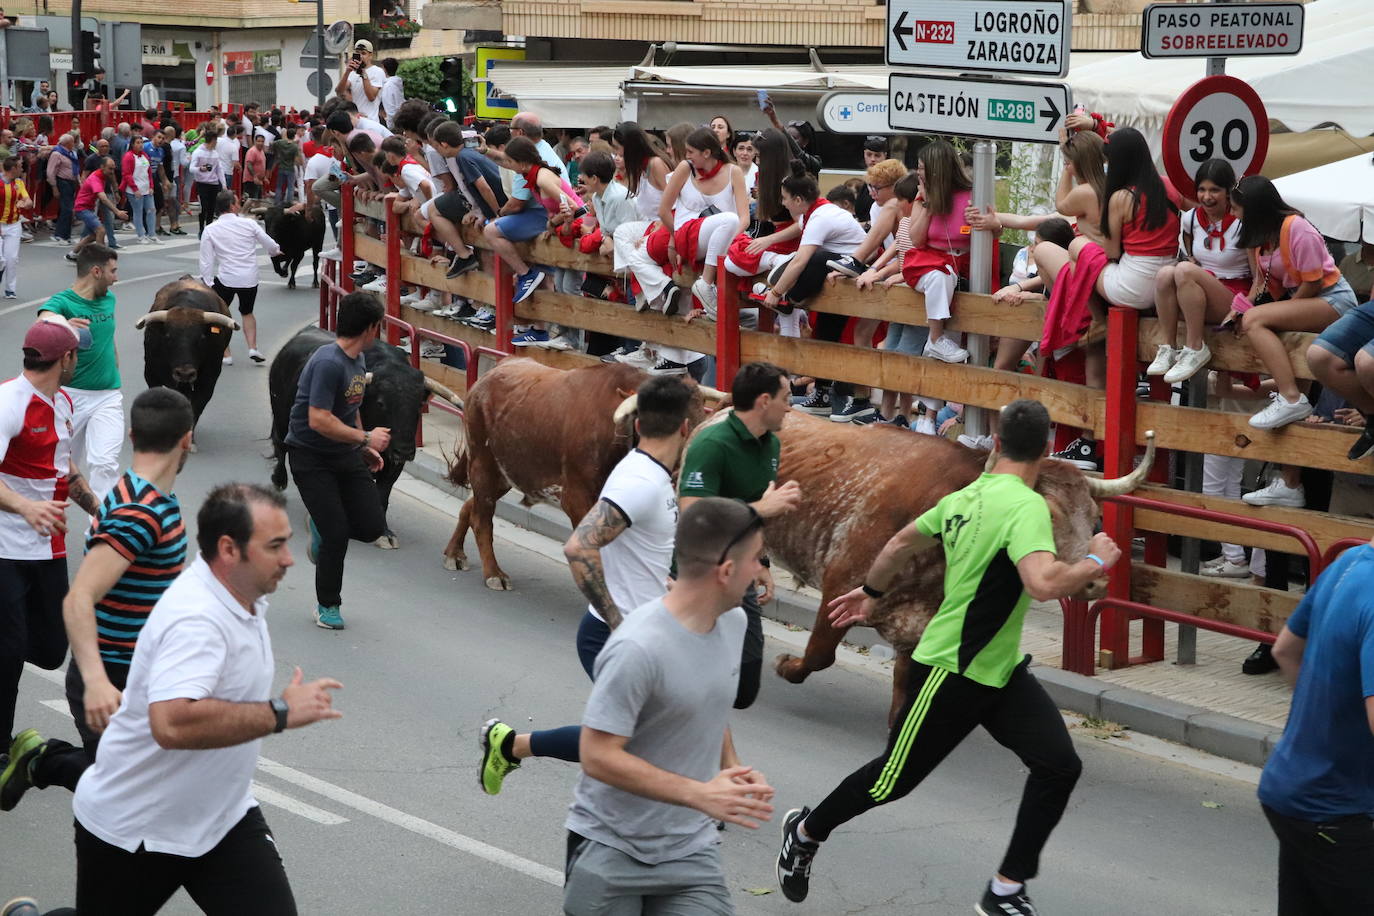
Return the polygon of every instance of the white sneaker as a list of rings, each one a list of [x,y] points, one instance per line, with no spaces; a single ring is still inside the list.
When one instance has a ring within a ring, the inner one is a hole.
[[[940,338],[928,341],[922,354],[948,363],[962,363],[967,361],[969,357],[968,351],[960,347],[948,336],[941,336]]]
[[[1205,342],[1200,349],[1183,348],[1175,364],[1163,375],[1166,383],[1172,384],[1187,380],[1207,365],[1212,355]]]
[[[426,340],[421,342],[421,358],[437,359],[445,357],[447,353],[446,345],[433,341]]]
[[[266,359],[264,355],[259,350],[250,348],[248,355],[251,361],[256,364],[261,364],[265,363]]]
[[[1239,564],[1223,559],[1220,564],[1209,566],[1203,566],[1200,570],[1200,574],[1207,577],[1247,579],[1251,576],[1250,564],[1243,562]]]
[[[320,257],[323,259],[341,261],[342,255],[341,248],[337,247],[321,253]]]
[[[990,435],[974,436],[967,434],[962,434],[956,438],[960,444],[972,449],[981,450],[991,450],[993,446],[993,437]]]
[[[147,237],[152,244],[156,245],[160,245],[164,244],[163,239],[155,235]]]
[[[1220,555],[1209,560],[1204,561],[1200,564],[1200,568],[1204,569],[1212,567],[1218,567],[1227,562],[1228,562],[1224,556]]]
[[[222,359],[222,366],[233,366],[233,359],[232,355],[226,354]]]
[[[542,346],[546,349],[567,351],[571,351],[576,349],[573,342],[565,335],[560,334],[550,337]]]
[[[1297,402],[1289,402],[1278,392],[1271,392],[1270,397],[1270,404],[1250,418],[1249,425],[1259,429],[1274,429],[1305,418],[1312,413],[1312,405],[1304,395],[1300,394]]]
[[[691,288],[692,293],[704,310],[707,317],[714,318],[717,310],[717,292],[715,286],[706,282],[703,278],[698,278],[693,284]]]
[[[928,416],[923,415],[917,419],[911,427],[915,432],[935,436],[937,432],[933,419]]]
[[[1244,494],[1241,499],[1248,504],[1255,506],[1283,506],[1297,508],[1304,508],[1306,503],[1304,488],[1300,485],[1295,488],[1288,487],[1280,475],[1267,486],[1259,490]]]
[[[362,290],[366,291],[370,291],[378,293],[384,293],[387,289],[386,277],[382,276],[362,286]]]
[[[414,306],[425,298],[417,290],[409,292],[405,295],[400,297],[398,301],[400,305]]]
[[[145,245],[149,245],[154,244],[152,238],[147,236],[142,236],[137,239],[138,244]]]
[[[408,302],[403,299],[401,304],[406,304],[418,311],[427,312],[437,312],[442,304],[427,296],[421,297],[418,296]]]
[[[643,346],[627,354],[616,356],[616,361],[647,371],[652,368],[659,362],[651,350]]]
[[[1156,356],[1146,369],[1146,376],[1161,376],[1168,372],[1175,364],[1180,354],[1180,349],[1162,344],[1157,347]]]

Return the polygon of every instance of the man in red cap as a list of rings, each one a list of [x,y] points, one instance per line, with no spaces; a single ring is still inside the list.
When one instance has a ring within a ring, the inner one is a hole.
[[[61,665],[68,650],[61,607],[67,590],[65,507],[72,501],[94,516],[99,503],[70,458],[74,411],[70,396],[60,387],[72,378],[80,350],[90,345],[89,330],[73,327],[58,316],[37,320],[23,340],[23,372],[0,386],[0,740],[11,735],[20,678],[26,660],[51,671]]]

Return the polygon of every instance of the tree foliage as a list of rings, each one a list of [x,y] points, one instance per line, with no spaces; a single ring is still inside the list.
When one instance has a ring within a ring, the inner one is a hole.
[[[438,56],[399,61],[398,74],[403,79],[406,98],[422,99],[432,104],[436,104],[444,97],[440,90],[442,78],[440,64],[445,59]],[[472,97],[471,75],[464,66],[462,83],[463,89],[462,95],[465,105]]]

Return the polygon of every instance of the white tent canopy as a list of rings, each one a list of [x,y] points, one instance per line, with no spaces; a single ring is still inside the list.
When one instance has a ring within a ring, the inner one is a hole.
[[[1285,201],[1302,212],[1324,236],[1342,241],[1374,243],[1374,162],[1367,152],[1357,156],[1280,178],[1274,183]]]
[[[1269,117],[1295,132],[1329,124],[1336,124],[1357,137],[1374,133],[1374,104],[1370,101],[1371,46],[1374,42],[1374,3],[1369,0],[1315,0],[1307,5],[1303,50],[1297,56],[1228,58],[1227,73],[1248,83],[1264,101]],[[1121,125],[1135,126],[1148,134],[1159,131],[1171,106],[1185,89],[1205,75],[1204,58],[1148,59],[1136,53],[1071,70],[1067,80],[1073,89],[1075,101]]]

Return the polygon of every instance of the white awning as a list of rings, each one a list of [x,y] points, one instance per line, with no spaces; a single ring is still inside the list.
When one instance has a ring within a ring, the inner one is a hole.
[[[1323,235],[1342,241],[1374,243],[1374,165],[1368,152],[1356,156],[1277,179],[1275,184],[1285,202],[1301,211]]]

